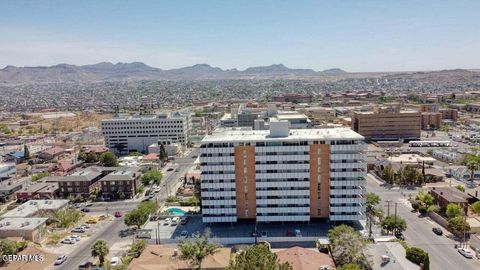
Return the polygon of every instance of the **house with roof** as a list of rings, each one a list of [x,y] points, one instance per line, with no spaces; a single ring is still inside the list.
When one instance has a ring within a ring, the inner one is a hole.
[[[292,267],[292,269],[299,270],[317,270],[321,269],[330,270],[335,270],[336,268],[334,262],[332,258],[329,254],[322,253],[317,250],[319,249],[309,249],[301,247],[295,246],[290,248],[281,250],[275,252],[277,256],[279,261],[282,263],[288,262]]]
[[[468,209],[468,201],[470,197],[468,194],[458,190],[458,189],[451,187],[433,187],[429,192],[430,196],[431,194],[437,202],[440,207],[442,211],[445,211],[449,203],[453,203],[458,205],[464,210],[466,215]]]
[[[4,160],[8,162],[13,162],[17,164],[22,163],[25,159],[24,151],[13,151],[9,153],[8,153],[4,156]]]
[[[58,254],[49,253],[42,249],[37,245],[30,243],[25,249],[18,253],[18,255],[23,256],[29,256],[36,255],[41,256],[42,260],[15,260],[2,267],[2,270],[42,270],[51,269],[51,268],[58,256]]]
[[[49,148],[42,151],[38,153],[38,157],[44,160],[52,160],[66,153],[66,149],[59,146],[55,146],[50,148]]]
[[[138,270],[187,270],[191,268],[186,261],[180,258],[180,253],[177,247],[162,245],[147,245],[144,250],[138,258],[134,258],[129,265],[127,269]],[[214,254],[206,257],[202,262],[202,270],[224,270],[228,265],[230,260],[231,252],[231,248],[219,248]]]
[[[17,237],[34,242],[40,242],[43,237],[47,231],[46,226],[46,222],[48,218],[34,217],[28,217],[26,218],[5,218],[0,221],[0,238],[3,239],[9,237]]]
[[[13,178],[10,178],[6,180],[0,182],[0,201],[4,202],[15,199],[15,192],[22,189],[22,188],[27,180],[27,178],[26,177],[17,180]]]
[[[471,171],[465,166],[450,166],[448,169],[448,174],[455,179],[461,181],[469,181],[471,178]],[[478,170],[474,172],[474,180],[479,180],[480,178],[480,170]]]
[[[16,196],[18,200],[23,201],[34,200],[38,200],[45,199],[43,200],[53,199],[57,197],[59,188],[57,183],[38,182],[31,185],[26,186],[20,190],[16,191]]]

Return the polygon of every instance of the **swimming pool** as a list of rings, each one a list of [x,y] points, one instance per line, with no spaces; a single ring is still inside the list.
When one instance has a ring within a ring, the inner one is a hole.
[[[170,208],[166,211],[170,214],[176,216],[181,216],[185,215],[186,211],[183,210],[179,208]]]

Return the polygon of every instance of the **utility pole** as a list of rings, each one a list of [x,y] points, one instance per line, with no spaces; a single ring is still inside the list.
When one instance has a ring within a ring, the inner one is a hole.
[[[387,216],[391,215],[390,214],[390,204],[392,201],[393,200],[389,200],[385,201],[387,202]]]
[[[394,222],[394,235],[396,234],[397,230],[397,202],[395,202],[395,207]]]

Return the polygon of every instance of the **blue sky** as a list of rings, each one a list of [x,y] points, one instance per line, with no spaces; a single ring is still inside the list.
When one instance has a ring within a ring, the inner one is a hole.
[[[320,70],[337,67],[350,71],[385,71],[430,70],[458,68],[480,68],[480,1],[443,0],[361,1],[357,0],[327,1],[206,1],[105,1],[68,1],[31,1],[11,0],[0,2],[0,68],[7,65],[26,66],[51,65],[60,63],[87,64],[105,61],[114,62],[140,61],[153,66],[166,69],[204,63],[223,68],[237,68],[282,63],[290,67]]]

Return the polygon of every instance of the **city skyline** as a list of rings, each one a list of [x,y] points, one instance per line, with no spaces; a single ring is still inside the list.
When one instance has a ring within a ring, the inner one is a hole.
[[[10,65],[21,66],[47,66],[63,63],[81,65],[103,62],[141,62],[154,67],[169,69],[204,63],[224,69],[236,68],[241,70],[254,66],[266,66],[280,63],[291,68],[310,68],[318,71],[333,68],[340,68],[350,72],[406,71],[454,69],[458,68],[475,69],[480,58],[478,51],[480,44],[480,24],[476,18],[479,3],[467,1],[404,1],[400,3],[375,1],[331,3],[310,1],[277,3],[272,1],[232,3],[215,1],[203,2],[184,1],[174,3],[145,1],[137,2],[123,1],[119,4],[108,1],[97,3],[91,1],[73,2],[63,2],[61,6],[54,2],[17,1],[0,3],[0,9],[6,11],[0,21],[4,27],[0,48],[0,68]]]

